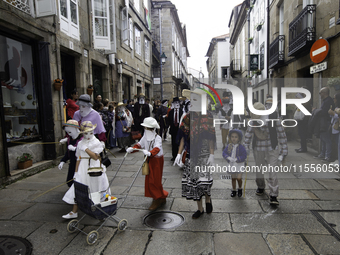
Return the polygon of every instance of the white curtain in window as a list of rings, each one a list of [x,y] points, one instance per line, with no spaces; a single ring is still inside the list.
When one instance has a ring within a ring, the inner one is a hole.
[[[144,43],[145,41],[144,49],[145,47],[144,51],[145,49],[145,61],[150,62],[150,42],[149,40],[145,38]]]
[[[133,23],[131,18],[129,18],[129,33],[130,43],[130,47],[131,49],[135,48],[133,46],[134,37],[133,36]]]
[[[122,42],[126,44],[127,45],[129,45],[129,33],[127,17],[127,10],[128,9],[124,8],[123,9],[121,12],[121,32]]]
[[[141,55],[141,31],[137,28],[135,28],[135,50],[138,55]]]

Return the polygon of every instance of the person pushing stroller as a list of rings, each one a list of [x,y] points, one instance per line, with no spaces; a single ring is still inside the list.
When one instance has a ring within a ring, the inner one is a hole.
[[[144,127],[144,134],[140,141],[133,147],[129,147],[127,150],[128,153],[132,153],[136,149],[143,149],[144,155],[148,157],[147,160],[149,164],[149,174],[145,178],[145,196],[153,198],[153,202],[149,208],[151,211],[155,210],[166,203],[166,197],[168,196],[168,192],[163,189],[162,182],[162,176],[163,172],[164,160],[162,145],[162,138],[156,133],[156,129],[160,128],[156,120],[152,117],[146,117],[141,125]]]

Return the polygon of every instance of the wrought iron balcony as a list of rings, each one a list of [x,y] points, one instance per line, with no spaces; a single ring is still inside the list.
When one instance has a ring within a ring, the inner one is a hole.
[[[152,52],[153,56],[158,62],[159,64],[160,62],[160,54],[159,50],[158,50],[155,42],[153,40],[152,47]]]
[[[288,56],[295,56],[301,53],[301,52],[309,50],[310,46],[314,43],[316,34],[315,24],[316,20],[316,14],[315,16],[316,9],[316,5],[307,5],[289,25],[289,49]]]
[[[239,59],[233,59],[230,64],[230,72],[231,76],[233,76],[237,74],[240,74],[241,72],[241,60]]]
[[[6,2],[11,5],[20,10],[30,15],[32,15],[32,7],[31,9],[30,1],[24,0],[8,1],[9,0],[5,1],[5,0],[3,1]]]
[[[285,35],[280,35],[270,44],[269,49],[269,68],[272,68],[281,66],[284,62],[284,58],[285,40]]]

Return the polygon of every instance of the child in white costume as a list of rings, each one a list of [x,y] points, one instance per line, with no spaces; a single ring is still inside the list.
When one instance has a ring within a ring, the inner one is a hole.
[[[100,156],[99,154],[103,151],[103,147],[101,143],[94,135],[94,130],[97,125],[93,125],[91,121],[83,121],[80,127],[83,134],[83,139],[79,142],[77,146],[76,153],[77,160],[75,174],[74,176],[76,181],[89,186],[89,188],[91,193],[100,191],[105,192],[109,189],[109,184],[108,179],[106,174],[106,170],[105,166],[100,163]],[[62,216],[65,219],[77,218],[78,216],[77,212],[78,208],[74,201],[75,195],[74,186],[73,184],[63,197],[63,201],[69,204],[73,204],[73,208],[71,212],[67,214]],[[100,176],[92,177],[87,173],[88,169],[94,167],[103,167],[103,174]]]

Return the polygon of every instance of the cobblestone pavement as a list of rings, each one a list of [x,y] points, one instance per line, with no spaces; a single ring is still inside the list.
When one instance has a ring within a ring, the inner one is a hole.
[[[247,177],[245,198],[230,198],[231,181],[227,173],[215,171],[212,198],[214,210],[212,214],[203,214],[199,219],[193,220],[190,215],[197,210],[196,202],[187,200],[181,197],[181,169],[171,165],[171,139],[163,143],[165,158],[163,177],[163,186],[169,193],[166,205],[157,211],[175,211],[184,217],[184,223],[178,227],[167,230],[154,229],[145,225],[142,220],[149,213],[148,209],[152,199],[144,197],[144,176],[139,174],[123,205],[117,212],[116,217],[129,221],[126,231],[118,231],[116,222],[109,221],[98,230],[99,240],[93,245],[87,245],[86,235],[78,231],[70,234],[67,230],[68,220],[63,220],[60,216],[71,210],[71,206],[66,204],[61,200],[67,189],[66,184],[37,198],[42,193],[64,182],[66,178],[67,163],[61,171],[54,167],[9,185],[0,191],[0,234],[19,236],[28,239],[33,244],[33,254],[134,254],[252,254],[340,254],[340,243],[318,219],[317,216],[331,224],[330,228],[340,233],[340,175],[336,173],[316,173],[325,166],[312,157],[318,153],[310,149],[308,153],[296,154],[294,150],[299,147],[297,142],[289,140],[289,155],[284,163],[287,173],[279,173],[280,192],[279,197],[280,207],[273,207],[269,205],[267,194],[263,196],[255,196],[256,185],[254,173],[243,174],[243,180]],[[127,156],[111,187],[112,194],[123,199],[142,162],[143,157],[142,153],[135,153]],[[125,154],[112,150],[116,157],[110,156],[112,163],[107,172],[110,181],[114,175]],[[97,229],[101,222],[87,216],[81,221],[80,228],[86,233]],[[217,130],[217,148],[214,162],[223,166],[221,135]],[[254,160],[251,155],[247,165],[254,166]],[[311,172],[314,166],[316,172]]]

